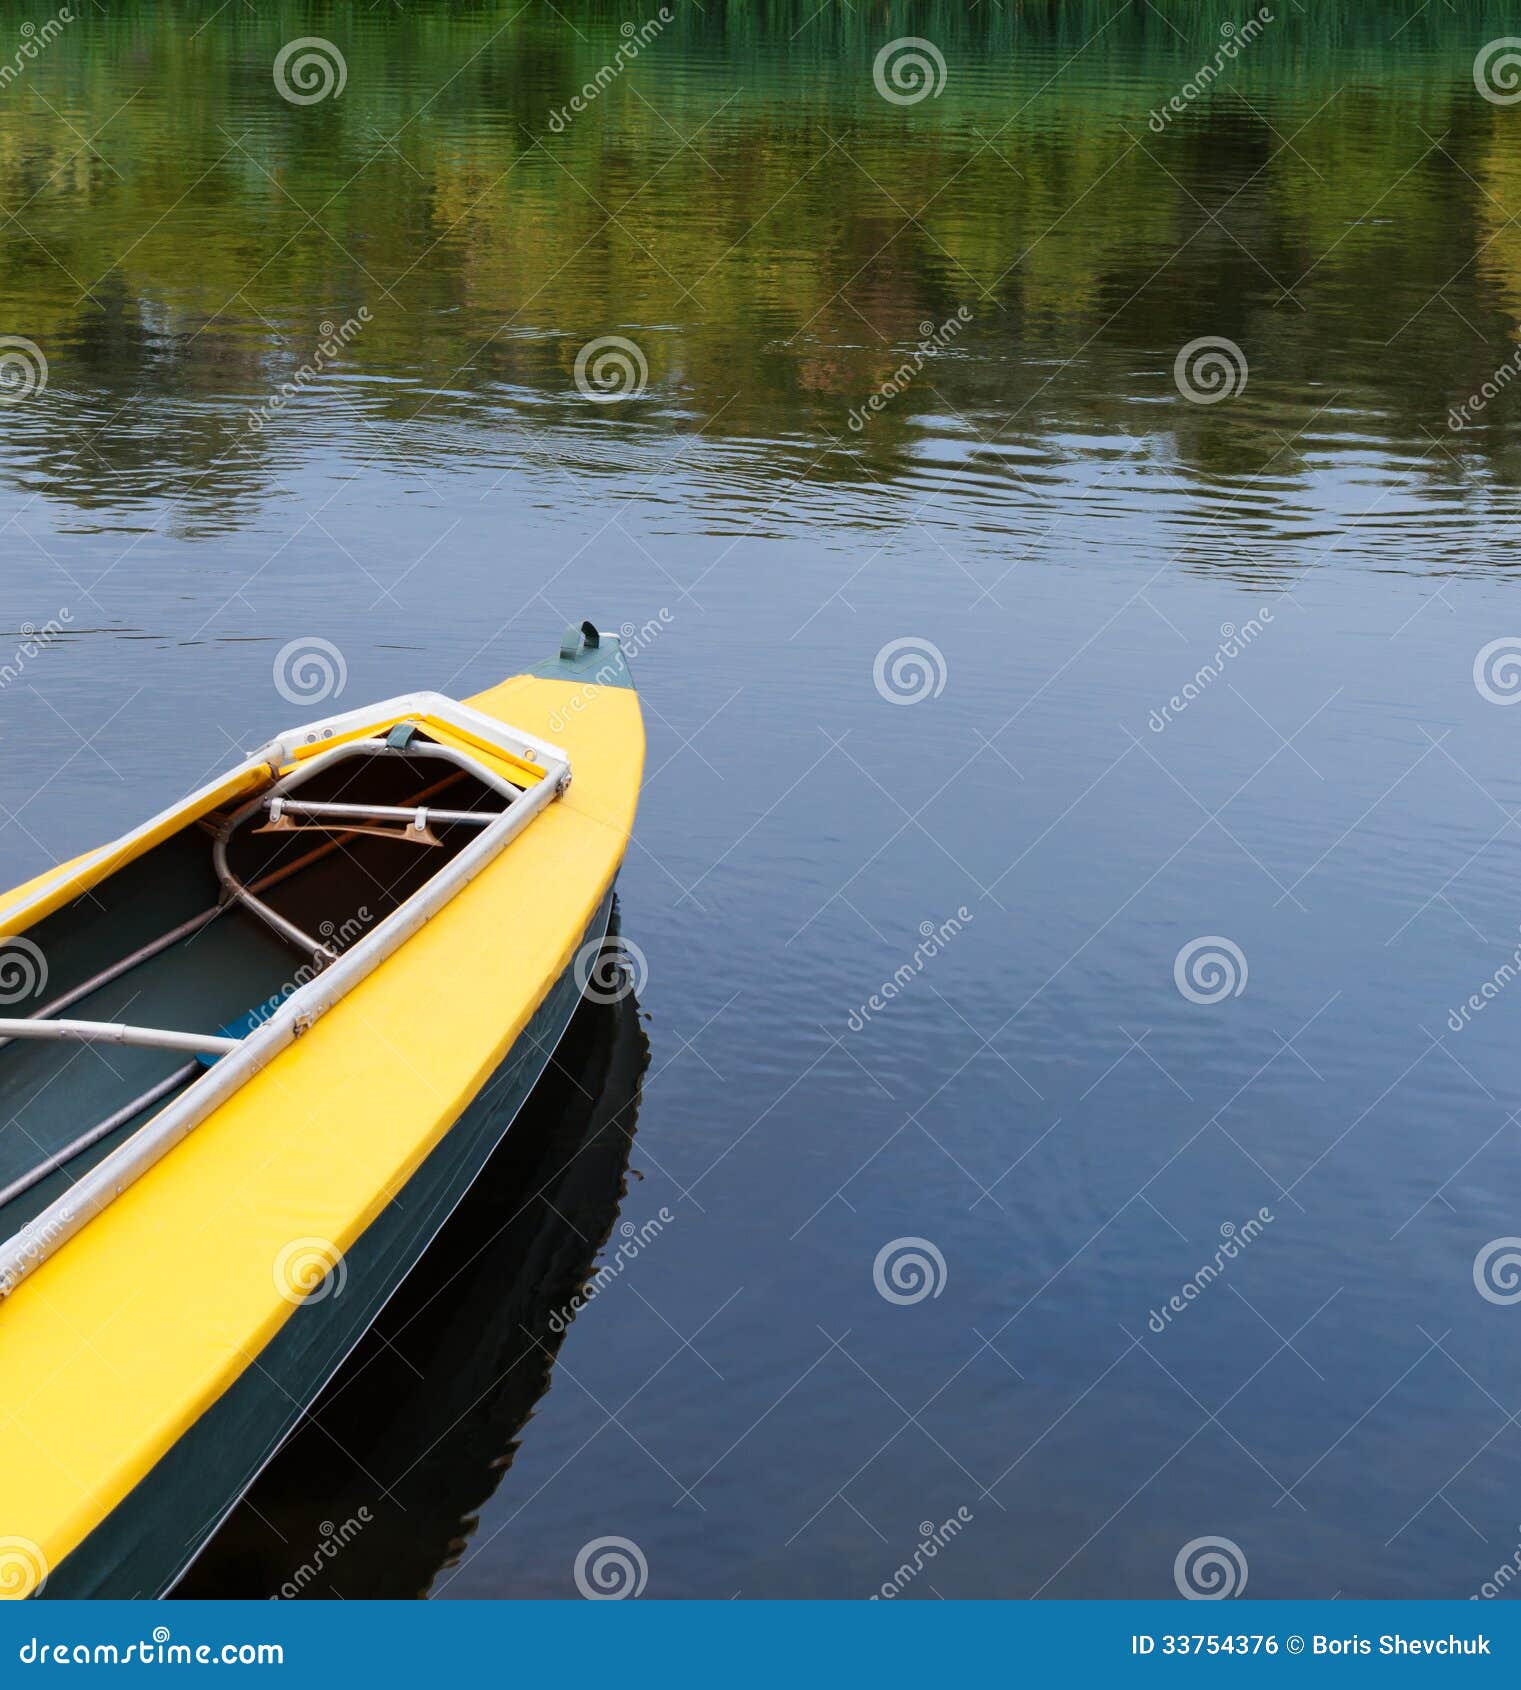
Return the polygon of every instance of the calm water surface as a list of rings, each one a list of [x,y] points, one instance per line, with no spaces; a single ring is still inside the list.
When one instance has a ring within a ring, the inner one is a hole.
[[[351,703],[425,685],[466,694],[543,657],[578,616],[634,626],[651,740],[646,792],[620,895],[647,1021],[584,1032],[575,1046],[603,1115],[632,1123],[643,1025],[637,1135],[573,1201],[499,1239],[564,1135],[605,1130],[546,1101],[396,1319],[404,1367],[382,1343],[230,1524],[197,1579],[229,1594],[276,1590],[363,1506],[373,1531],[323,1566],[320,1595],[573,1596],[577,1553],[604,1536],[637,1544],[652,1597],[867,1596],[912,1562],[927,1527],[962,1526],[902,1587],[908,1596],[1168,1596],[1186,1543],[1230,1539],[1256,1596],[1466,1596],[1511,1558],[1521,1531],[1521,1316],[1474,1260],[1521,1229],[1514,955],[1521,933],[1514,673],[1487,646],[1521,634],[1513,579],[1521,405],[1505,374],[1521,335],[1521,110],[1481,96],[1473,59],[1507,22],[1486,5],[1284,8],[1202,97],[1150,122],[1227,40],[1213,6],[1004,8],[688,5],[579,111],[559,116],[647,15],[532,2],[527,7],[86,8],[0,89],[0,332],[41,350],[12,360],[0,413],[0,869],[7,884],[116,833],[296,716],[273,677],[291,641],[337,646]],[[930,40],[946,67],[939,93],[896,104],[873,83],[879,52],[905,35]],[[343,92],[295,104],[271,74],[283,45],[306,36],[342,54]],[[552,1342],[548,1303],[665,1210],[651,1244]],[[35,14],[0,7],[0,68],[17,48]]]

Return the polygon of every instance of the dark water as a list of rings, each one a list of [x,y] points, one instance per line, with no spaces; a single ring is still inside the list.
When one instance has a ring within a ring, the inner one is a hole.
[[[1521,434],[1521,110],[1479,92],[1474,57],[1511,27],[1491,6],[1287,6],[1247,39],[1251,11],[1176,4],[1004,8],[687,5],[578,111],[556,118],[654,13],[529,6],[86,8],[43,43],[43,16],[0,9],[0,331],[39,348],[10,363],[0,420],[0,866],[8,883],[125,827],[291,717],[273,671],[291,641],[337,644],[351,703],[421,685],[468,693],[543,656],[573,616],[634,625],[652,744],[640,827],[620,887],[651,1042],[626,1197],[614,1167],[576,1228],[588,1250],[672,1216],[527,1376],[512,1334],[544,1314],[527,1238],[463,1279],[429,1266],[459,1302],[345,1399],[347,1454],[325,1465],[309,1432],[198,1575],[253,1594],[290,1577],[332,1530],[348,1540],[321,1576],[347,1598],[411,1587],[453,1597],[574,1595],[577,1554],[608,1536],[637,1544],[651,1597],[866,1596],[909,1566],[903,1596],[1167,1596],[1184,1545],[1223,1537],[1253,1596],[1467,1596],[1510,1561],[1521,1538],[1521,1319],[1496,1242],[1521,1233],[1514,951],[1521,940],[1512,568]],[[940,93],[899,105],[873,84],[878,53],[906,35],[930,41],[946,66]],[[343,93],[297,105],[273,81],[282,47],[312,35],[342,53]],[[610,401],[578,356],[611,335],[639,391]],[[420,1452],[433,1476],[408,1554],[391,1505]],[[530,1146],[490,1184],[505,1221],[533,1180]],[[502,1412],[439,1413],[495,1366]],[[1236,54],[1195,100],[1179,93],[1230,39]],[[1185,967],[1202,938],[1225,973]]]

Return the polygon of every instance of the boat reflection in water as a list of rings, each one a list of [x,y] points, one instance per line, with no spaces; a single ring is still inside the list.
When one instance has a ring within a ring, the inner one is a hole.
[[[632,992],[613,1004],[583,1000],[545,1073],[466,1198],[284,1448],[215,1535],[172,1594],[181,1597],[402,1598],[426,1595],[434,1577],[461,1556],[481,1510],[511,1465],[523,1428],[548,1386],[571,1300],[586,1286],[624,1195],[647,1045]]]

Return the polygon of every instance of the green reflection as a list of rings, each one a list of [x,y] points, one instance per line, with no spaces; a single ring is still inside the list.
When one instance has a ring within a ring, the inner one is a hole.
[[[1290,5],[1179,115],[1148,123],[1253,11],[1212,5],[1068,3],[1041,8],[680,3],[664,27],[656,5],[177,7],[78,3],[72,21],[42,41],[45,14],[1,7],[0,156],[0,331],[34,340],[50,361],[47,395],[0,411],[0,439],[11,474],[87,507],[185,491],[206,517],[282,480],[281,447],[341,436],[361,455],[419,452],[422,426],[489,421],[499,437],[565,457],[564,437],[611,429],[757,440],[808,476],[891,477],[918,451],[1063,450],[1063,441],[1164,436],[1185,463],[1205,473],[1292,475],[1311,451],[1378,446],[1441,478],[1474,457],[1501,469],[1517,401],[1501,390],[1455,432],[1447,420],[1513,350],[1521,298],[1521,109],[1479,97],[1474,54],[1508,27],[1493,6]],[[1205,334],[1232,339],[1251,365],[1246,391],[1224,405],[1189,405],[1173,385],[1174,353]],[[930,39],[946,63],[943,89],[911,105],[885,100],[872,82],[876,54],[902,34]],[[576,389],[577,353],[605,334],[632,340],[646,369],[639,397],[597,405]],[[331,42],[343,59],[343,93],[307,104],[281,98],[273,70],[283,46],[308,35]],[[323,337],[358,321],[333,358],[317,356]],[[615,75],[627,25],[649,26]]]

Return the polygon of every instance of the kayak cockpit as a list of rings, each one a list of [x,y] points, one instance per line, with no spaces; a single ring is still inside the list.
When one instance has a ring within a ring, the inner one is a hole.
[[[0,967],[18,955],[37,983],[29,1012],[7,991],[0,1033],[0,1236],[21,1227],[0,1249],[1,1297],[418,930],[569,783],[565,756],[440,695],[424,693],[312,725],[265,747],[243,768],[74,870],[1,918]]]
[[[301,952],[319,970],[329,967],[349,944],[438,873],[482,829],[500,821],[522,789],[484,767],[477,757],[438,742],[409,722],[382,739],[368,738],[346,745],[281,777],[226,817],[216,830],[211,857],[225,900],[248,911]],[[338,867],[339,873],[308,873],[323,862]]]

